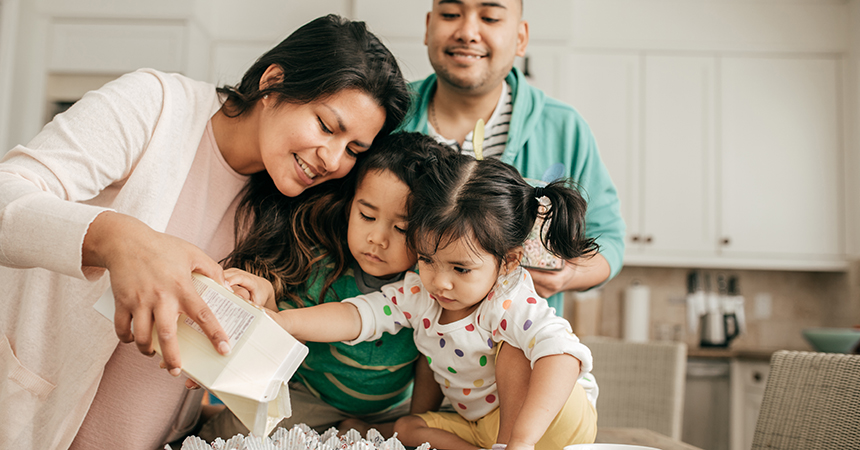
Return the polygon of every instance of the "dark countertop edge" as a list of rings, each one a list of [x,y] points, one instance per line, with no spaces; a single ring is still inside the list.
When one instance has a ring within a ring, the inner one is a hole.
[[[781,349],[744,349],[722,348],[712,348],[690,347],[687,352],[689,358],[732,358],[762,361],[770,361],[772,354]]]

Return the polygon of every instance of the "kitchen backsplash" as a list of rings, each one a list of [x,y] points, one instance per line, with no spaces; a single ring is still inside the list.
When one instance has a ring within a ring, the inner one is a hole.
[[[860,264],[855,264],[851,271],[843,272],[805,272],[704,269],[703,273],[710,274],[713,287],[718,274],[737,276],[740,292],[745,298],[746,331],[731,343],[731,349],[779,349],[812,350],[800,334],[804,328],[824,326],[860,326]],[[580,334],[596,334],[623,338],[623,314],[625,289],[633,283],[640,283],[650,288],[650,340],[680,340],[692,347],[699,346],[699,336],[689,331],[686,316],[686,296],[687,274],[693,269],[641,267],[625,267],[615,278],[595,292],[579,296],[578,300],[568,295],[564,313],[574,325],[574,331]],[[582,312],[578,321],[573,317],[574,311]]]

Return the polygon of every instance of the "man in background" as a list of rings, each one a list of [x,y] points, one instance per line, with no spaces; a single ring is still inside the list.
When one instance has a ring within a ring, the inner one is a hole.
[[[484,158],[497,158],[517,168],[525,178],[547,182],[566,176],[575,181],[588,202],[586,234],[598,240],[599,254],[567,262],[557,271],[530,269],[538,295],[546,298],[560,316],[563,310],[563,291],[588,289],[606,282],[620,271],[623,261],[625,225],[621,217],[616,190],[600,157],[594,137],[585,121],[572,107],[547,96],[540,90],[529,85],[521,71],[513,67],[515,56],[524,56],[529,38],[528,23],[522,19],[523,0],[433,0],[432,10],[427,14],[425,41],[430,61],[435,73],[423,80],[411,83],[416,95],[412,113],[401,128],[426,133],[466,153],[475,154],[475,129],[479,118],[484,121],[483,139],[479,148]]]

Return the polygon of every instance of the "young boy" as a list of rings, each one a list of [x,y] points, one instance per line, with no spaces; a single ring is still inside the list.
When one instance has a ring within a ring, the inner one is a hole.
[[[276,303],[279,310],[293,309],[341,300],[378,291],[383,285],[403,279],[405,273],[415,266],[418,257],[406,245],[407,209],[413,184],[428,166],[452,153],[450,149],[419,133],[398,133],[383,139],[361,160],[343,185],[349,189],[345,195],[338,186],[322,187],[305,208],[293,214],[294,233],[309,232],[316,248],[317,259],[306,281],[288,288]],[[332,427],[361,429],[369,423],[387,436],[393,434],[393,421],[409,413],[412,390],[413,364],[419,354],[409,333],[386,334],[378,339],[353,346],[340,343],[307,343],[310,353],[290,383],[290,394],[294,415],[278,425],[288,429],[295,424],[304,423],[320,432]],[[228,409],[206,423],[197,435],[210,442],[218,437],[226,438],[249,432]],[[238,269],[229,269],[224,273],[238,292],[242,286],[255,285],[272,287],[270,283],[258,283],[254,276]],[[287,270],[287,278],[300,278],[301,267]],[[250,292],[255,298],[261,292]]]

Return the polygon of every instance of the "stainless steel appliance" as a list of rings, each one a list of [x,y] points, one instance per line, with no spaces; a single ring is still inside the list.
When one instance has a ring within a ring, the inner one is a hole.
[[[700,347],[728,347],[731,341],[739,335],[745,326],[743,313],[744,301],[737,288],[737,277],[731,277],[727,278],[721,274],[717,277],[718,290],[711,290],[710,285],[710,278],[709,274],[700,275],[698,271],[693,271],[688,274],[688,291],[687,304],[688,320],[691,332],[700,332]]]

